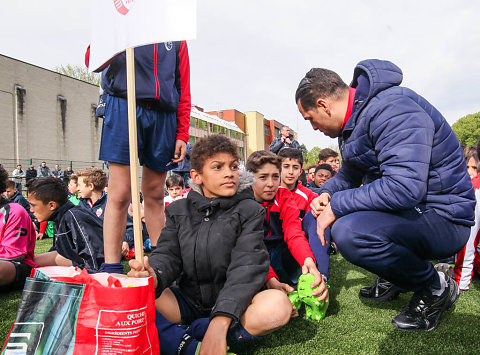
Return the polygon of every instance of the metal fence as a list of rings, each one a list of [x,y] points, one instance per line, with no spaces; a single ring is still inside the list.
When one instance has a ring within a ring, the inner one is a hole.
[[[79,169],[90,167],[97,167],[103,170],[108,170],[104,162],[98,161],[78,161],[66,160],[44,159],[36,158],[20,159],[17,165],[17,160],[11,159],[0,158],[0,163],[9,174],[10,178],[14,178],[11,175],[16,168],[19,163],[22,167],[22,169],[25,173],[28,170],[30,165],[34,165],[34,166],[38,174],[38,169],[42,162],[45,161],[47,166],[52,170],[54,169],[57,163],[63,172],[65,170],[70,166],[74,172]],[[26,191],[25,186],[26,181],[25,178],[22,178],[22,191]]]

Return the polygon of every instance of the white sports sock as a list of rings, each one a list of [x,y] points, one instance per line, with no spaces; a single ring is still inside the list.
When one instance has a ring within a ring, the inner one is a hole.
[[[432,288],[432,294],[436,296],[438,296],[442,295],[445,290],[447,283],[445,279],[445,274],[442,272],[438,272],[439,276],[440,284],[440,289],[438,289]]]

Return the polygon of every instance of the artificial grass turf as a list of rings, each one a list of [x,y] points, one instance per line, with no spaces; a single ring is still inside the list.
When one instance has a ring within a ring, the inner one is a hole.
[[[402,295],[395,301],[378,303],[369,301],[362,302],[358,297],[358,291],[362,286],[374,284],[374,275],[345,261],[340,255],[331,256],[330,303],[326,318],[320,322],[310,321],[300,318],[292,319],[288,325],[256,343],[240,346],[232,346],[231,351],[241,354],[320,354],[324,353],[355,354],[468,354],[477,353],[480,343],[478,332],[480,328],[480,284],[477,278],[472,284],[470,290],[462,293],[455,310],[445,313],[437,330],[430,332],[412,333],[395,330],[391,324],[391,318],[404,309],[412,293]],[[0,339],[5,339],[13,321],[21,292],[11,292],[0,296]],[[39,241],[35,252],[45,252],[51,245],[51,239]]]

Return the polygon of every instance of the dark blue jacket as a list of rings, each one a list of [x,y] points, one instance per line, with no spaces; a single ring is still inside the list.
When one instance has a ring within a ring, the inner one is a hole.
[[[103,227],[102,221],[94,216],[92,212],[81,207],[73,205],[70,201],[68,201],[56,209],[48,220],[53,221],[55,233],[54,238],[54,248],[59,254],[72,261],[73,265],[85,268],[90,272],[98,272],[102,263],[104,262]]]
[[[80,198],[79,207],[83,208],[92,212],[100,219],[103,226],[104,215],[107,202],[107,194],[104,193],[102,197],[95,202],[91,207],[87,199]],[[127,213],[127,217],[126,232],[124,236],[124,240],[132,247],[134,242],[133,235],[133,220],[131,216]]]
[[[342,156],[342,167],[337,175],[322,186],[322,190],[332,195],[331,206],[337,218],[359,210],[376,210],[391,211],[414,208],[421,205],[434,209],[438,214],[455,223],[470,226],[474,224],[475,197],[459,141],[443,116],[426,100],[411,90],[400,86],[403,76],[401,70],[395,65],[387,61],[375,60],[366,60],[359,63],[355,69],[351,86],[356,88],[354,104],[351,116],[339,137],[339,145]]]
[[[178,107],[180,96],[180,83],[175,75],[177,64],[177,58],[180,47],[180,42],[170,42],[147,45],[135,48],[135,79],[136,99],[147,99],[159,102],[162,110],[167,111],[176,112]],[[106,94],[127,98],[126,65],[126,53],[124,52],[113,59],[109,66],[102,73],[101,86]]]
[[[176,138],[188,142],[191,104],[190,85],[190,75],[188,51],[186,41],[178,42],[157,43],[134,48],[135,64],[135,84],[136,98],[139,102],[143,101],[158,110],[177,113],[177,133]],[[106,94],[113,96],[127,98],[126,54],[123,52],[114,58],[102,73],[101,86]]]

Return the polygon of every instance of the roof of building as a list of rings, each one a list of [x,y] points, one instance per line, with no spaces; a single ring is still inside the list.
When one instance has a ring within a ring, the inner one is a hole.
[[[218,125],[238,132],[244,134],[244,133],[234,122],[226,121],[222,119],[215,115],[211,115],[201,111],[192,106],[191,113],[191,117],[198,118],[210,123],[216,124]]]

